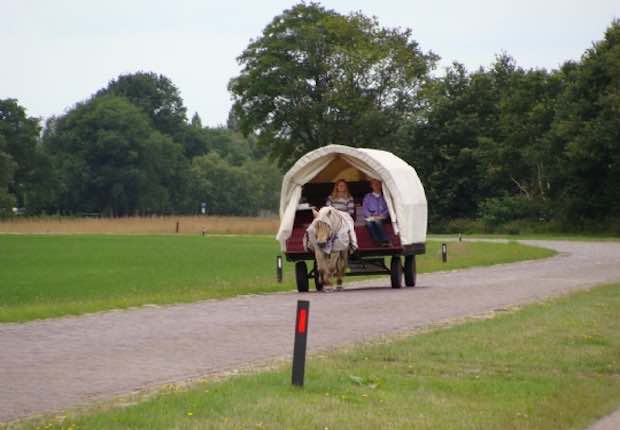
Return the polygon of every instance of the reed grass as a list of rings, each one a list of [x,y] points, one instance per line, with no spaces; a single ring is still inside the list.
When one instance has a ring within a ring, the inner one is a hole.
[[[45,234],[186,234],[260,234],[276,234],[280,220],[276,217],[264,217],[204,216],[184,216],[121,217],[117,218],[27,217],[18,217],[0,221],[0,233]]]

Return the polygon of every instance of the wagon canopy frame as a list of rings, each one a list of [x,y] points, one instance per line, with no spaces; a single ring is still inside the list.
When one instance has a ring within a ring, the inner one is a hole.
[[[383,192],[394,228],[394,232],[400,236],[402,245],[425,243],[427,230],[427,201],[423,186],[414,168],[390,152],[366,148],[356,148],[340,145],[329,145],[309,152],[299,159],[284,176],[282,183],[279,212],[280,224],[276,238],[280,242],[282,251],[286,251],[286,241],[292,234],[296,210],[302,194],[302,187],[315,178],[335,160],[339,157],[345,160],[349,165],[365,174],[369,178],[374,178],[383,182]]]

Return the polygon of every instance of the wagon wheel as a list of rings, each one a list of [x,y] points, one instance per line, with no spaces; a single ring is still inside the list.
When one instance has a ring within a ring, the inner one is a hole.
[[[305,261],[298,261],[295,265],[295,271],[297,288],[299,292],[308,292],[309,287],[308,278],[307,266]]]
[[[416,262],[415,255],[406,255],[405,258],[404,270],[405,280],[405,285],[408,287],[414,287],[416,284]]]
[[[317,291],[323,291],[324,286],[321,280],[320,274],[318,270],[316,260],[314,260],[313,267],[314,278],[315,286]]]
[[[391,268],[390,272],[391,276],[391,284],[392,288],[402,288],[402,273],[403,273],[400,256],[392,256],[391,261]]]

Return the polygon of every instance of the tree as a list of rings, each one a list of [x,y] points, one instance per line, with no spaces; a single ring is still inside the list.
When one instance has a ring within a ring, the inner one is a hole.
[[[176,191],[174,187],[183,164],[182,148],[168,137],[154,129],[145,113],[124,98],[112,95],[102,95],[78,106],[65,116],[57,120],[44,139],[46,150],[52,155],[60,182],[58,209],[64,212],[102,212],[108,215],[126,215],[139,213],[169,211]]]
[[[614,20],[606,32],[604,39],[594,44],[583,56],[579,63],[566,63],[562,69],[564,83],[553,125],[552,143],[554,152],[560,161],[554,194],[559,208],[572,223],[592,219],[600,220],[609,217],[615,218],[617,224],[620,217],[620,20]]]
[[[6,140],[3,135],[0,135],[0,218],[11,214],[12,209],[15,205],[15,196],[11,193],[9,189],[12,185],[15,167],[15,164],[11,156],[6,152],[7,148]]]
[[[313,3],[307,4],[301,3],[275,17],[259,38],[251,43],[238,59],[243,68],[241,74],[230,82],[229,87],[234,99],[234,116],[244,134],[256,133],[259,144],[265,145],[282,166],[287,166],[307,151],[329,144],[390,148],[404,120],[412,118],[421,103],[418,93],[438,57],[431,53],[424,54],[412,38],[411,30],[381,28],[375,18],[369,18],[359,13],[344,16]]]
[[[478,154],[484,167],[484,172],[491,196],[496,197],[505,194],[521,197],[526,200],[544,202],[548,200],[553,172],[556,164],[556,155],[552,153],[549,141],[549,132],[554,119],[557,106],[557,99],[562,87],[559,73],[550,73],[545,70],[524,70],[513,65],[508,72],[498,73],[500,59],[490,74],[499,89],[498,109],[499,113],[495,138],[487,137],[480,139]],[[539,214],[532,213],[531,218],[537,218]]]
[[[253,157],[252,150],[249,139],[239,133],[233,132],[226,128],[219,127],[217,128],[209,128],[204,130],[204,135],[208,143],[208,147],[215,151],[230,164],[239,166],[251,159],[260,157]]]
[[[210,149],[206,129],[202,127],[202,123],[197,113],[193,117],[189,126],[184,127],[182,131],[178,132],[175,136],[175,140],[183,146],[186,157],[190,160],[194,157],[208,153]]]
[[[239,166],[232,166],[216,153],[212,152],[206,155],[193,158],[191,167],[193,194],[199,201],[207,203],[209,214],[255,215],[257,211],[258,197],[253,191],[254,187],[253,179],[247,169]]]
[[[547,207],[547,194],[556,163],[550,148],[548,135],[555,113],[557,97],[561,89],[559,75],[541,70],[524,70],[518,67],[512,57],[503,52],[489,69],[482,68],[469,74],[461,64],[455,63],[447,69],[445,77],[436,79],[423,90],[429,104],[422,121],[413,124],[408,146],[402,149],[404,156],[416,166],[425,182],[432,219],[467,218],[475,217],[487,208],[510,207],[510,214],[538,219]]]
[[[192,128],[201,129],[203,128],[202,121],[198,113],[196,112],[195,112],[191,119],[190,124]]]
[[[3,178],[9,194],[14,197],[18,206],[28,205],[28,193],[35,183],[34,176],[40,160],[37,153],[37,142],[40,130],[39,119],[26,116],[25,109],[17,103],[15,99],[0,100],[0,138],[2,142],[0,148],[0,156],[5,160],[0,162],[4,167],[4,173],[0,173]]]
[[[263,158],[255,161],[248,161],[244,166],[250,173],[252,177],[252,187],[250,192],[256,196],[257,202],[256,207],[258,212],[263,211],[276,214],[278,213],[280,198],[280,189],[283,177],[283,173],[267,159]]]
[[[249,160],[241,165],[232,165],[215,151],[206,155],[197,157],[192,160],[191,172],[192,194],[198,201],[207,203],[207,209],[210,214],[225,214],[255,216],[261,211],[265,211],[273,213],[277,211],[279,202],[279,190],[283,174],[266,159],[256,160]]]
[[[234,107],[232,107],[229,111],[226,123],[226,128],[227,128],[232,131],[239,132],[241,131],[239,124],[239,121],[236,115]]]
[[[93,98],[108,94],[124,97],[141,109],[150,117],[155,128],[162,133],[174,137],[183,130],[187,124],[186,109],[177,87],[167,77],[150,72],[138,72],[133,74],[122,75],[109,83],[107,87],[97,92]]]
[[[427,106],[419,121],[409,123],[408,138],[398,152],[416,168],[424,184],[429,204],[429,212],[433,221],[444,219],[475,216],[478,210],[478,204],[485,191],[485,183],[477,153],[480,138],[496,138],[496,124],[498,120],[498,97],[494,82],[491,76],[483,70],[469,74],[463,65],[455,63],[447,69],[445,77],[436,79],[424,88],[423,96],[427,101]]]

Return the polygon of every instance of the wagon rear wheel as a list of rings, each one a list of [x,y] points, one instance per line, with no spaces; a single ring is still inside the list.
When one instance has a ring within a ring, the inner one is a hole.
[[[318,270],[316,260],[314,260],[313,267],[314,278],[315,286],[317,291],[323,291],[324,286],[322,282],[320,274]]]
[[[297,288],[299,292],[308,292],[309,287],[308,276],[307,266],[305,261],[298,261],[295,265],[295,271]]]
[[[391,284],[392,288],[402,288],[402,273],[403,273],[400,256],[393,256],[391,259],[391,271],[390,269],[391,277]]]
[[[408,287],[414,287],[416,284],[416,262],[415,255],[409,255],[405,257],[404,271],[405,279],[405,285]]]

